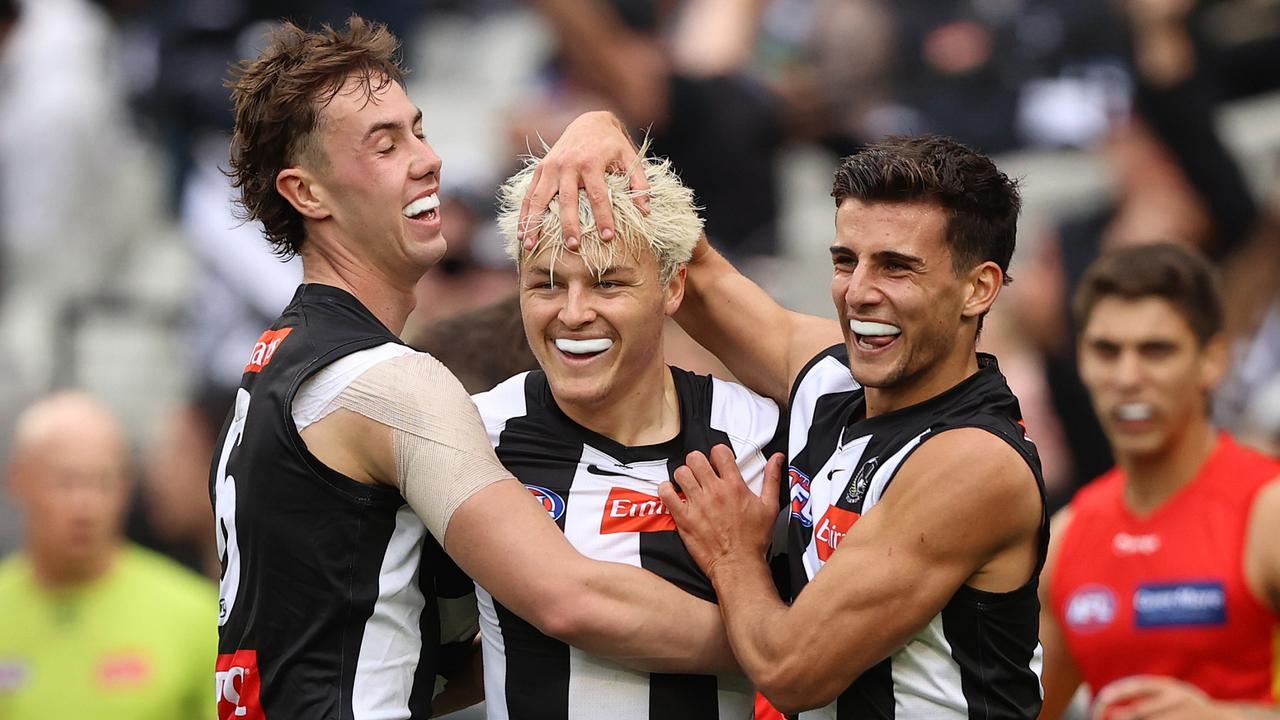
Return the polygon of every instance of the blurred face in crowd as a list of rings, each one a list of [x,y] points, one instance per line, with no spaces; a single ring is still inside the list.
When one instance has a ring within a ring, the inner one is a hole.
[[[590,263],[577,253],[563,252],[553,261],[550,250],[522,260],[520,270],[520,304],[527,338],[559,404],[588,409],[624,400],[630,394],[662,391],[662,375],[665,370],[662,340],[665,318],[675,313],[683,297],[685,269],[682,265],[667,283],[662,283],[655,254],[646,248],[631,250],[615,239],[613,257],[606,257],[607,251],[595,253]],[[598,241],[586,240],[582,248],[589,253],[600,250]]]
[[[870,203],[847,197],[837,210],[835,243],[831,248],[833,271],[831,293],[844,334],[854,378],[865,387],[876,390],[887,411],[925,400],[956,383],[948,369],[963,367],[973,352],[975,327],[972,321],[989,306],[994,294],[982,306],[975,305],[974,280],[984,267],[999,267],[985,262],[963,277],[957,276],[946,239],[947,217],[942,208],[926,203]]]
[[[390,82],[366,96],[362,85],[352,78],[321,112],[316,132],[318,150],[311,150],[301,167],[285,169],[278,178],[277,186],[311,222],[308,242],[332,235],[340,240],[338,264],[370,265],[393,281],[411,285],[443,256],[446,246],[440,223],[439,194],[441,161],[423,136],[421,111],[410,101],[400,83]]]
[[[87,396],[68,394],[55,396],[34,405],[19,421],[10,481],[11,488],[25,516],[27,548],[39,572],[41,568],[55,581],[89,580],[106,567],[120,539],[129,488],[126,478],[126,446],[111,414]]]
[[[1226,352],[1220,338],[1201,345],[1192,328],[1173,303],[1155,295],[1131,300],[1119,296],[1107,296],[1095,303],[1081,334],[1078,359],[1081,378],[1091,394],[1092,403],[1119,461],[1151,458],[1167,451],[1192,431],[1207,424],[1207,395],[1220,379],[1225,368]]]

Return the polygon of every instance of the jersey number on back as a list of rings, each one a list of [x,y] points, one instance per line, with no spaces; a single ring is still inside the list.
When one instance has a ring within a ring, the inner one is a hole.
[[[219,614],[218,623],[220,627],[228,620],[235,602],[240,582],[240,556],[235,525],[236,511],[236,489],[234,477],[227,474],[228,460],[233,449],[238,445],[243,434],[251,397],[248,391],[240,387],[236,396],[233,419],[228,429],[219,459],[215,480],[216,529],[217,547],[222,567],[222,574],[219,585]]]

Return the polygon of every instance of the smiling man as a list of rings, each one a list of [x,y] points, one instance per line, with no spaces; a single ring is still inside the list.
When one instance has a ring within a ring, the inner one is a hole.
[[[1242,447],[1209,423],[1208,397],[1227,367],[1221,302],[1209,264],[1192,250],[1169,243],[1121,249],[1098,259],[1083,278],[1075,299],[1080,373],[1117,460],[1117,467],[1083,489],[1055,518],[1042,595],[1044,608],[1041,632],[1045,648],[1045,718],[1057,718],[1083,681],[1096,696],[1096,714],[1116,720],[1209,717],[1277,716],[1274,686],[1280,587],[1280,462]]]
[[[687,547],[712,581],[735,654],[745,672],[778,709],[809,718],[1027,718],[1040,711],[1037,583],[1048,537],[1039,460],[1021,425],[1019,408],[992,356],[975,353],[977,330],[1006,280],[1020,203],[1014,184],[987,158],[943,137],[885,139],[844,160],[835,177],[836,214],[830,289],[839,323],[787,311],[705,244],[694,252],[678,321],[750,388],[789,406],[791,606],[779,599],[763,558],[775,512],[742,483],[731,451],[714,447],[711,466],[699,452],[676,475],[684,500],[669,483],[660,490]],[[534,206],[549,194],[539,187]]]
[[[574,550],[544,510],[496,459],[474,406],[458,381],[431,356],[410,350],[397,337],[414,305],[414,286],[446,250],[440,219],[441,161],[424,138],[421,112],[406,96],[395,57],[397,42],[385,27],[352,16],[345,29],[309,33],[285,23],[261,55],[240,68],[231,84],[236,113],[232,171],[247,218],[261,222],[269,243],[280,256],[301,255],[304,279],[293,300],[252,349],[213,460],[210,482],[222,566],[216,692],[219,718],[342,718],[417,719],[431,716],[438,672],[447,668],[449,644],[463,653],[475,634],[477,613],[471,583],[449,559],[542,632],[643,669],[698,672],[733,665],[716,608],[637,567],[589,560]],[[609,121],[602,128],[587,116],[570,135],[600,161],[584,184],[602,183],[605,163],[629,161],[636,153]],[[563,179],[577,187],[580,176],[572,170]]]
[[[539,163],[532,163],[503,187],[500,223],[519,273],[520,305],[526,337],[542,369],[515,376],[475,399],[499,459],[527,485],[576,549],[591,558],[635,565],[658,574],[694,597],[714,601],[714,591],[684,547],[657,493],[688,452],[726,444],[742,468],[752,493],[761,493],[769,444],[777,431],[777,405],[739,385],[669,366],[664,362],[663,325],[683,300],[687,261],[702,229],[689,192],[665,162],[640,161],[649,185],[650,212],[643,214],[636,208],[622,176],[608,178],[617,235],[610,244],[599,241],[585,196],[575,213],[585,229],[577,250],[568,252],[558,211],[540,217],[541,240],[536,247],[524,252],[516,236],[518,209]],[[557,720],[578,717],[617,720],[752,718],[753,690],[742,675],[651,674],[630,670],[597,655],[570,647],[536,630],[481,588],[480,597],[488,717]],[[776,493],[765,501],[777,513],[781,505]]]

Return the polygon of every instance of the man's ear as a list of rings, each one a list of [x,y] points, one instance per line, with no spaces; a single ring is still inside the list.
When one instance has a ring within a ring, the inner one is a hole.
[[[664,289],[664,313],[669,317],[674,316],[681,306],[685,290],[687,277],[687,265],[682,263],[677,268]]]
[[[325,190],[314,175],[305,169],[291,166],[280,171],[276,178],[276,190],[304,217],[314,220],[320,220],[329,217],[331,213],[325,200],[326,196]]]
[[[1201,376],[1202,390],[1211,391],[1218,386],[1227,372],[1230,364],[1230,354],[1227,340],[1221,332],[1212,337],[1206,342],[1202,352]]]
[[[966,318],[978,317],[989,311],[1004,284],[1004,273],[996,263],[991,261],[986,261],[973,268],[967,275],[966,295],[962,309],[962,316]]]

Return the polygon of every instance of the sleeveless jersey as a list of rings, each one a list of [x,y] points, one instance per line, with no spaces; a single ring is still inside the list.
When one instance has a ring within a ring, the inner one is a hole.
[[[1044,489],[1038,455],[1022,426],[1019,406],[992,356],[979,353],[979,371],[942,394],[915,405],[866,419],[864,392],[851,377],[845,346],[839,345],[822,352],[801,372],[792,391],[788,442],[791,503],[789,558],[795,595],[820,571],[853,524],[890,492],[895,474],[916,448],[945,429],[978,427],[1009,443],[1027,463],[1036,479],[1043,507]],[[1042,518],[1037,570],[1025,585],[1008,593],[993,593],[962,585],[936,617],[891,656],[864,672],[831,705],[801,714],[801,718],[1030,718],[1040,712],[1042,652],[1038,642],[1038,578],[1048,539],[1047,518]],[[831,641],[857,642],[857,638],[838,638]]]
[[[252,349],[233,408],[221,434],[211,473],[211,495],[215,510],[218,548],[221,560],[217,686],[218,718],[252,720],[298,718],[333,720],[428,718],[434,686],[440,635],[437,598],[470,594],[472,585],[453,565],[395,488],[363,484],[329,469],[311,454],[298,433],[290,410],[301,383],[329,364],[358,351],[400,341],[353,296],[335,287],[304,283],[283,313]]]
[[[558,408],[542,370],[521,374],[474,398],[500,461],[538,498],[575,548],[591,559],[624,563],[647,569],[697,597],[714,602],[714,590],[687,551],[657,493],[658,484],[669,480],[691,450],[709,451],[715,443],[731,446],[752,491],[762,491],[764,467],[780,416],[775,404],[735,384],[671,367],[680,403],[681,431],[673,440],[649,446],[624,446],[577,424]],[[487,712],[490,720],[566,720],[570,718],[599,718],[611,720],[751,719],[755,694],[746,678],[642,673],[587,654],[543,634],[477,587],[482,629]]]
[[[1223,432],[1211,454],[1194,478],[1146,518],[1130,512],[1124,500],[1125,474],[1116,467],[1081,490],[1071,504],[1072,516],[1061,542],[1050,584],[1050,603],[1070,653],[1094,693],[1119,677],[1141,673],[1168,676],[1192,683],[1216,699],[1273,702],[1277,618],[1248,589],[1243,568],[1246,533],[1253,501],[1263,486],[1280,475],[1280,462],[1239,446]]]

